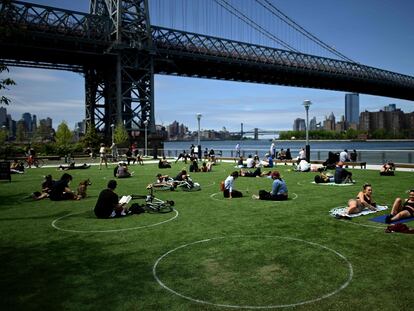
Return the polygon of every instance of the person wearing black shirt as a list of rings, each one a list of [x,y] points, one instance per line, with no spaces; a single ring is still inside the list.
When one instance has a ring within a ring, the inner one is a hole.
[[[122,216],[126,215],[126,208],[124,208],[124,204],[119,204],[119,200],[118,196],[114,191],[118,183],[114,180],[110,180],[107,185],[107,189],[102,190],[95,205],[94,212],[97,218],[108,218],[118,216]]]
[[[72,179],[72,177],[70,174],[64,173],[59,180],[54,183],[50,191],[49,196],[50,200],[56,201],[65,200],[74,200],[78,199],[77,194],[76,196],[69,187],[69,185]]]

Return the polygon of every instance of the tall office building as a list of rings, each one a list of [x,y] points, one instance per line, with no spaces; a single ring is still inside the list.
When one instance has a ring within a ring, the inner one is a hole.
[[[26,112],[22,114],[22,119],[24,123],[24,126],[27,132],[31,132],[32,130],[32,117],[30,113]]]
[[[0,107],[0,127],[4,125],[8,125],[6,124],[7,122],[7,112],[6,108],[2,107]]]
[[[345,94],[345,121],[349,123],[353,123],[358,124],[359,122],[359,94],[355,93]]]
[[[294,120],[293,129],[295,131],[305,131],[306,127],[305,120],[300,118],[298,118]]]

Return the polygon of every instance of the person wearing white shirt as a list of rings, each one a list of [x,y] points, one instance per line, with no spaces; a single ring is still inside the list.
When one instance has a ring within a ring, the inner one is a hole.
[[[224,183],[224,187],[223,194],[225,198],[229,198],[229,199],[241,197],[243,196],[241,192],[236,190],[233,188],[235,179],[237,179],[239,175],[237,171],[235,171],[229,175],[225,180]]]
[[[255,166],[255,162],[252,156],[253,155],[249,155],[247,160],[246,161],[246,167],[249,168],[254,168]]]

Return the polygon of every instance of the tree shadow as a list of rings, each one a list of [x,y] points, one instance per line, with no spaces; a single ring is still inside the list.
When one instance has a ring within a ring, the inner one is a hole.
[[[151,272],[152,262],[146,262],[135,254],[125,252],[125,247],[118,244],[112,245],[102,242],[83,241],[72,236],[63,239],[27,246],[9,244],[0,248],[0,254],[2,261],[0,268],[1,277],[0,282],[0,298],[2,302],[2,310],[90,310],[125,309],[125,304],[134,305],[139,305],[140,292],[144,292],[150,282],[154,287],[154,282]]]

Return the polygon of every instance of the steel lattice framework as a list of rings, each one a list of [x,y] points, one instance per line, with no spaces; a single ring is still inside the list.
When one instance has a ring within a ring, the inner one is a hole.
[[[150,132],[155,130],[154,109],[154,73],[217,79],[347,91],[414,100],[414,77],[375,68],[356,63],[298,53],[193,33],[158,27],[150,25],[147,0],[90,0],[90,14],[16,1],[0,0],[0,60],[8,65],[69,70],[85,74],[86,118],[88,125],[103,129],[109,137],[111,123],[123,122],[128,130],[143,130],[144,121],[148,119]]]

